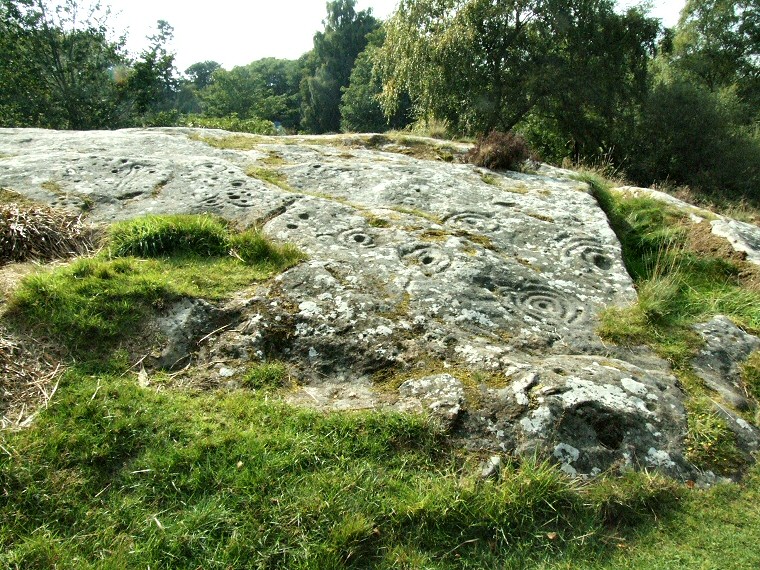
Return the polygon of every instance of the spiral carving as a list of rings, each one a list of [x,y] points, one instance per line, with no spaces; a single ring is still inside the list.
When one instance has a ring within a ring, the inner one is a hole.
[[[557,291],[543,284],[534,283],[522,286],[519,290],[514,292],[514,303],[522,312],[535,319],[541,321],[547,320],[562,321],[571,324],[579,320],[583,315],[584,311],[582,307]]]

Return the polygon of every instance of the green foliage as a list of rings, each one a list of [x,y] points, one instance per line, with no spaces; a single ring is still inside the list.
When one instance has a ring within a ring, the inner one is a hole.
[[[738,127],[739,118],[722,97],[696,85],[680,80],[672,82],[661,82],[654,86],[644,107],[632,142],[629,162],[625,172],[636,182],[645,185],[662,180],[733,197],[742,195],[758,199],[760,195],[757,189],[760,185],[760,141],[742,132]]]
[[[132,66],[126,82],[126,89],[129,93],[134,111],[139,117],[148,116],[171,110],[175,104],[175,99],[179,89],[179,85],[174,64],[174,54],[167,51],[167,44],[173,40],[173,27],[163,20],[158,20],[156,33],[147,38],[151,45],[141,53],[139,58]]]
[[[263,135],[272,135],[276,134],[276,129],[274,124],[270,121],[264,119],[254,118],[241,119],[235,114],[223,117],[214,117],[192,114],[178,119],[178,125],[182,126],[198,128],[219,129],[231,132],[238,132]]]
[[[200,90],[210,85],[214,80],[213,74],[222,67],[220,64],[214,61],[207,60],[193,64],[186,69],[184,73],[193,84],[196,89]]]
[[[749,124],[760,117],[758,111],[760,100],[760,6],[756,0],[688,0],[683,8],[673,43],[673,66],[693,80],[714,92],[728,88],[736,91],[744,106],[743,121]]]
[[[340,128],[340,114],[341,89],[349,85],[351,73],[357,56],[364,50],[368,42],[367,35],[378,27],[380,23],[371,15],[371,9],[355,12],[355,0],[332,0],[327,2],[327,16],[324,22],[324,31],[314,34],[314,48],[306,60],[307,68],[305,76],[301,84],[302,106],[302,127],[312,133],[337,132]]]
[[[467,161],[479,166],[495,170],[503,169],[512,170],[519,170],[521,166],[531,155],[528,145],[523,137],[513,132],[505,133],[497,131],[491,131],[487,136],[479,138],[477,143],[467,154]]]
[[[4,55],[0,60],[0,126],[87,129],[118,125],[122,123],[126,107],[122,104],[123,72],[126,61],[123,51],[124,39],[112,40],[107,25],[107,12],[96,2],[90,14],[83,14],[76,0],[65,0],[54,6],[42,1],[2,0],[0,4],[0,52]]]
[[[656,24],[634,12],[619,16],[613,11],[614,3],[605,0],[572,2],[521,0],[506,3],[483,0],[409,0],[401,3],[397,12],[386,25],[387,39],[379,55],[384,84],[382,103],[387,114],[394,112],[401,94],[408,91],[419,115],[445,119],[458,132],[483,134],[497,129],[507,132],[532,111],[562,122],[562,127],[581,143],[591,144],[588,124],[610,122],[614,113],[625,107],[643,88],[650,45],[657,30]]]
[[[244,120],[256,120],[282,124],[284,128],[294,130],[298,128],[300,121],[300,101],[299,87],[301,76],[300,62],[296,61],[271,58],[265,58],[243,66],[234,67],[231,71],[217,69],[206,86],[198,91],[204,115],[208,117],[239,117]]]
[[[341,130],[348,132],[384,132],[390,129],[401,129],[407,126],[411,121],[411,110],[408,98],[401,103],[398,109],[390,118],[386,117],[380,105],[379,96],[382,91],[382,83],[380,75],[375,70],[377,54],[378,50],[385,38],[383,28],[379,28],[368,36],[369,42],[366,49],[360,53],[356,59],[347,87],[342,88],[343,93],[340,106],[341,120]]]

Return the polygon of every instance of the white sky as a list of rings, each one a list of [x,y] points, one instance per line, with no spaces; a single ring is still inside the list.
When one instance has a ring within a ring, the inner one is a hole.
[[[199,61],[212,60],[218,62],[228,69],[266,57],[296,59],[311,48],[314,32],[323,29],[322,22],[326,15],[326,0],[217,0],[198,2],[190,0],[104,0],[102,4],[110,4],[116,15],[112,22],[118,30],[125,30],[128,34],[128,49],[136,54],[146,46],[145,37],[155,31],[155,22],[160,19],[168,21],[174,29],[175,40],[170,47],[175,53],[175,64],[180,71]],[[661,0],[652,2],[651,15],[662,19],[666,26],[674,26],[685,0]],[[394,10],[399,0],[356,0],[356,10],[371,8],[375,17],[385,20]],[[619,0],[618,5],[623,6],[638,4],[638,0]]]

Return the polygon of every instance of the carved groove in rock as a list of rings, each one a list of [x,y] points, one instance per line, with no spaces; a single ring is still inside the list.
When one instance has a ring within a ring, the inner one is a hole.
[[[375,241],[373,237],[362,229],[351,229],[340,233],[340,240],[350,246],[368,248],[375,247]]]
[[[538,283],[530,283],[525,285],[521,285],[519,289],[513,293],[514,304],[527,315],[539,321],[548,320],[558,320],[570,324],[580,320],[584,313],[583,307],[566,296],[546,285]]]
[[[449,256],[439,249],[422,244],[417,244],[412,246],[402,247],[400,253],[403,260],[408,264],[419,266],[420,270],[427,275],[430,275],[442,273],[448,269],[451,263]]]
[[[105,224],[142,215],[215,212],[243,228],[260,223],[272,239],[295,242],[308,259],[265,283],[259,283],[217,308],[225,317],[219,324],[205,312],[176,327],[189,341],[182,354],[201,367],[220,361],[229,369],[243,370],[253,360],[270,356],[285,360],[307,393],[301,404],[331,407],[340,400],[346,408],[404,409],[406,395],[377,391],[369,376],[382,369],[400,377],[432,361],[450,367],[454,385],[457,370],[488,371],[496,382],[470,388],[450,406],[432,391],[434,408],[450,410],[461,404],[455,434],[469,447],[516,454],[544,449],[569,473],[592,474],[613,466],[652,468],[678,476],[693,476],[682,449],[687,420],[677,380],[664,372],[668,364],[649,354],[634,354],[605,345],[596,333],[596,317],[607,306],[625,306],[636,298],[608,220],[584,185],[555,169],[542,176],[515,175],[526,182],[510,191],[482,183],[469,166],[429,161],[365,149],[347,159],[339,137],[295,140],[276,137],[262,140],[260,153],[275,151],[286,161],[292,193],[243,174],[251,159],[251,151],[219,150],[188,137],[190,129],[157,129],[83,133],[0,129],[0,186],[45,203],[60,203],[64,192],[75,210],[86,198],[88,220]],[[759,432],[739,416],[732,425],[746,435],[746,452],[760,448]],[[197,340],[227,322],[233,325],[197,344]],[[61,192],[41,186],[43,180],[61,183]],[[370,214],[385,223],[376,225],[368,220]]]
[[[579,258],[586,262],[606,271],[611,269],[613,265],[612,257],[614,253],[610,248],[605,246],[592,238],[576,237],[565,240],[561,246],[562,256],[570,258]]]
[[[477,229],[483,231],[495,231],[499,229],[499,224],[492,219],[493,215],[482,212],[472,211],[465,211],[446,216],[444,219],[445,222]]]

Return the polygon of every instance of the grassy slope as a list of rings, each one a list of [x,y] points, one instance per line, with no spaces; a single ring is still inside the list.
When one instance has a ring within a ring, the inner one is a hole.
[[[276,365],[252,366],[246,389],[225,393],[180,393],[164,387],[161,375],[151,378],[152,388],[141,388],[123,364],[112,360],[106,370],[73,366],[62,379],[56,399],[29,430],[0,433],[0,568],[218,568],[241,567],[266,568],[755,568],[760,565],[759,469],[742,484],[721,485],[708,491],[692,490],[642,473],[619,479],[602,479],[582,488],[539,461],[506,467],[499,482],[479,481],[479,458],[448,449],[440,431],[421,417],[370,413],[324,414],[290,408],[271,398],[270,384],[278,385],[282,372]],[[41,286],[61,278],[67,291],[77,279],[70,269],[54,276],[36,278]],[[182,275],[182,263],[167,258],[162,285]],[[658,317],[657,326],[680,331],[678,322]],[[214,284],[195,284],[195,293],[213,295]],[[124,271],[125,287],[141,279],[139,272]],[[66,306],[81,309],[89,302],[87,296],[72,299]],[[195,257],[193,264],[217,263]]]

